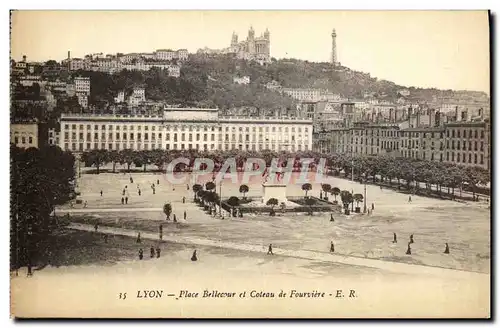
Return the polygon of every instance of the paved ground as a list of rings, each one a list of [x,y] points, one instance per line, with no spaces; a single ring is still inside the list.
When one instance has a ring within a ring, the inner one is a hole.
[[[412,203],[407,202],[409,196],[367,185],[368,208],[373,203],[376,208],[372,216],[357,215],[347,216],[336,214],[334,223],[329,221],[329,214],[316,214],[312,216],[297,214],[278,215],[272,218],[265,215],[249,215],[244,217],[221,220],[208,216],[192,202],[192,191],[187,189],[185,184],[171,185],[162,174],[135,173],[131,175],[116,174],[83,175],[80,184],[83,199],[88,202],[87,208],[71,208],[67,206],[57,209],[57,213],[71,212],[74,223],[91,223],[97,220],[100,224],[128,229],[156,232],[160,223],[166,221],[161,209],[165,202],[171,202],[179,224],[165,224],[164,233],[189,238],[202,238],[244,244],[264,248],[270,243],[286,250],[323,252],[328,251],[331,240],[335,243],[336,253],[341,255],[389,261],[483,272],[489,272],[490,252],[490,219],[488,206],[484,204],[455,202],[412,196]],[[363,185],[341,179],[329,178],[328,182],[333,186],[363,194]],[[239,196],[239,183],[228,178],[222,182],[222,197]],[[256,177],[249,182],[250,192],[246,195],[257,197],[261,195],[261,177]],[[287,194],[293,196],[304,195],[300,184],[288,184]],[[121,192],[126,185],[129,192],[129,205],[120,205]],[[412,256],[405,255],[409,234],[414,234],[415,242],[412,246]],[[318,196],[320,189],[319,183],[313,183],[312,194]],[[151,186],[158,178],[161,182],[156,188],[156,195],[152,194]],[[450,244],[451,254],[443,254],[445,241]],[[393,233],[398,234],[398,244],[392,244]],[[184,210],[189,218],[186,222],[182,220]],[[142,193],[140,197],[137,192],[137,183]],[[130,175],[135,180],[133,185],[129,180]],[[182,197],[186,197],[186,203],[182,203]],[[99,193],[100,189],[104,192],[103,197]]]

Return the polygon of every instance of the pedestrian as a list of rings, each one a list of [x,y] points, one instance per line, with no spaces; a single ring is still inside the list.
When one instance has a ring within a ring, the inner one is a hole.
[[[269,244],[267,255],[274,255],[273,252],[272,248],[272,244]]]
[[[184,220],[186,220],[187,216],[187,214],[185,210],[184,212]]]
[[[157,246],[156,251],[156,257],[159,258],[160,258],[160,254],[161,250],[159,247],[160,246]]]
[[[333,212],[332,214],[331,212],[330,218],[330,222],[334,222]]]
[[[141,235],[139,231],[136,242],[139,243],[141,243]]]
[[[191,260],[192,261],[197,261],[197,252],[195,249],[192,255]]]
[[[70,207],[73,208],[74,208],[74,205],[72,201],[70,203]]]
[[[445,243],[445,249],[444,254],[449,254],[450,252],[448,243]]]
[[[332,254],[335,250],[333,241],[332,240],[330,247],[330,251]]]
[[[28,263],[28,266],[27,277],[31,277],[33,275],[31,263]]]
[[[84,204],[84,208],[88,207],[87,206],[87,201],[85,201]]]
[[[408,202],[411,203],[412,201],[411,195],[409,195]]]
[[[173,187],[173,191],[175,191],[175,187]]]
[[[159,185],[159,179],[157,179],[157,185]]]
[[[174,213],[173,218],[173,222],[177,222],[176,216]]]
[[[108,243],[108,235],[104,235],[104,242],[107,243]]]
[[[410,244],[414,243],[413,235],[414,234],[410,235]]]
[[[130,176],[130,183],[133,184],[134,182],[133,178]]]
[[[97,222],[94,226],[95,232],[99,231],[98,230],[98,226]]]
[[[142,248],[140,249],[139,250],[139,260],[142,260],[143,258],[143,252]]]
[[[374,203],[372,203],[371,206],[372,212],[374,209]]]
[[[182,202],[185,203],[185,197],[183,197]]]
[[[141,191],[142,190],[138,189],[138,195],[141,196]]]
[[[125,204],[128,204],[128,197],[125,197]]]
[[[150,252],[150,257],[153,258],[155,257],[155,248],[152,246],[151,245]]]
[[[189,190],[189,184],[185,185],[187,186],[187,190]]]
[[[410,243],[408,243],[408,247],[406,253],[406,255],[411,255],[411,250]]]
[[[393,233],[393,243],[397,243],[397,237],[396,233]]]
[[[153,188],[153,196],[155,193],[155,188]]]
[[[101,198],[103,195],[103,191],[101,189],[100,194]]]
[[[124,202],[124,197],[122,197],[121,199],[121,203],[123,206]]]

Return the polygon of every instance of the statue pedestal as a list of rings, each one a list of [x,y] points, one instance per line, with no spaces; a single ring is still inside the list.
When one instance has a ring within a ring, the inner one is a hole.
[[[279,183],[265,183],[261,186],[263,186],[263,202],[265,205],[270,198],[275,198],[278,200],[278,204],[282,203],[287,201],[286,196],[286,191],[287,185]]]

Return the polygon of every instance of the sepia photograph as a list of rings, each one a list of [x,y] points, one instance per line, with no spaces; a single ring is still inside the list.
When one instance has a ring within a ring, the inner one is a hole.
[[[17,319],[60,318],[217,318],[416,319],[491,318],[491,187],[492,167],[490,35],[491,13],[486,10],[395,11],[283,10],[10,10],[10,316]]]

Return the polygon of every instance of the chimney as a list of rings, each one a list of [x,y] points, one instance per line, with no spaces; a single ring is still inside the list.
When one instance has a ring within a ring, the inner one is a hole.
[[[463,122],[467,121],[467,111],[462,111],[461,114],[461,121],[463,121]]]
[[[390,108],[389,113],[389,122],[392,122],[394,109],[392,108]]]
[[[455,121],[458,121],[458,106],[456,106],[455,109]]]
[[[420,127],[420,110],[419,108],[416,114],[416,126],[417,128]]]
[[[27,58],[27,56],[25,55],[22,56],[22,61],[25,62],[26,62]]]
[[[71,54],[69,50],[67,53],[67,59],[69,60],[71,58]]]

